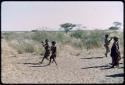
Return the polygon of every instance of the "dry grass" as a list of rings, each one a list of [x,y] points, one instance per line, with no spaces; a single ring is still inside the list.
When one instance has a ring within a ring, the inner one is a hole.
[[[109,64],[111,61],[111,59],[108,55],[107,59],[105,56],[104,58],[104,51],[106,51],[102,48],[94,49],[92,49],[88,51],[86,49],[82,49],[82,50],[71,46],[67,44],[68,45],[64,45],[58,44],[59,54],[56,59],[56,60],[58,64],[57,67],[53,62],[50,66],[46,66],[47,63],[48,65],[48,61],[46,59],[41,65],[39,64],[34,65],[37,63],[42,59],[39,57],[43,57],[44,56],[36,55],[35,55],[31,53],[27,53],[19,54],[14,51],[12,47],[11,48],[5,40],[2,40],[2,50],[3,48],[2,55],[2,82],[5,83],[33,83],[37,84],[42,83],[122,83],[124,79],[123,77],[113,77],[109,75],[112,75],[119,74],[119,75],[123,73],[124,64],[123,64],[123,57],[122,60],[119,62],[122,63],[120,66],[122,68],[106,69],[108,67],[102,67],[105,66],[110,66]],[[16,57],[13,56],[15,53]]]

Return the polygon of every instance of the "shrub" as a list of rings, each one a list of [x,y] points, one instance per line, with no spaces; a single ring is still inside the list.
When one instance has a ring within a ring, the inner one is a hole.
[[[82,49],[83,48],[83,44],[81,40],[82,39],[75,39],[73,38],[70,43],[71,43],[71,44],[73,47]]]
[[[11,32],[4,32],[6,33],[2,33],[3,37],[7,40],[10,40],[14,38],[15,33]]]
[[[87,31],[89,30],[76,30],[78,31],[73,31],[68,33],[68,34],[63,33],[65,32],[50,32],[44,31],[28,32],[8,32],[2,33],[3,38],[4,38],[10,42],[11,42],[12,46],[20,53],[26,52],[30,52],[30,53],[34,52],[38,54],[44,53],[43,52],[43,47],[41,45],[41,41],[44,41],[45,39],[49,39],[50,42],[54,40],[55,41],[58,43],[56,44],[60,43],[60,45],[67,44],[72,45],[74,47],[82,49],[84,46],[87,49],[95,48],[99,48],[99,47],[103,46],[105,35],[106,33],[110,34],[110,37],[114,36],[114,35],[119,37],[120,44],[119,42],[119,44],[123,46],[123,31],[122,33],[118,31],[104,30],[100,31],[102,30]],[[16,40],[15,41],[15,42],[12,41]]]
[[[87,33],[84,31],[79,30],[75,31],[71,33],[71,37],[73,37],[81,39],[85,36],[86,36]]]
[[[31,36],[32,39],[39,42],[44,41],[46,39],[50,40],[48,41],[53,41],[54,40],[58,42],[62,42],[65,37],[64,38],[64,33],[62,32],[48,32],[45,31],[41,32],[34,32]]]
[[[81,44],[80,47],[83,46],[87,49],[95,48],[100,47],[103,41],[102,42],[103,38],[102,40],[103,35],[102,34],[100,30],[100,32],[96,31],[82,31],[78,30],[76,31],[72,33],[71,32],[71,37],[73,37],[81,39],[82,43],[83,44],[79,43]]]
[[[34,46],[33,48],[34,45],[30,43],[28,43],[24,40],[16,40],[16,44],[15,42],[11,42],[11,46],[16,49],[18,53],[22,53],[26,52],[30,53],[34,52]]]

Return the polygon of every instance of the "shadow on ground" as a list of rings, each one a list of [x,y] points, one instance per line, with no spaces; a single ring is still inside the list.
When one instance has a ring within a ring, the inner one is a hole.
[[[119,69],[124,69],[124,65],[123,67],[119,67]]]
[[[103,65],[101,66],[95,66],[82,68],[80,69],[84,69],[95,68],[107,67],[110,67],[107,65]]]
[[[94,59],[103,58],[105,57],[92,57],[88,58],[79,58],[82,59]]]
[[[44,66],[39,65],[35,66],[37,65],[31,66],[28,67],[43,67],[50,66],[48,64],[46,65],[42,65]]]
[[[119,74],[107,75],[105,76],[108,77],[124,77],[124,73],[119,73]]]
[[[37,65],[41,63],[23,63],[24,65],[28,64]]]
[[[108,65],[103,65],[101,66],[94,66],[82,68],[80,69],[85,69],[96,68],[100,68],[101,70],[112,69],[114,69],[110,67],[112,66]],[[125,67],[118,67],[118,69],[123,69]]]
[[[123,63],[118,63],[121,64],[125,64]],[[110,65],[112,64],[110,63],[109,63]]]
[[[29,65],[27,64],[32,65],[28,67],[44,67],[49,65],[47,64],[48,65],[43,65],[40,63],[17,63],[20,64]]]

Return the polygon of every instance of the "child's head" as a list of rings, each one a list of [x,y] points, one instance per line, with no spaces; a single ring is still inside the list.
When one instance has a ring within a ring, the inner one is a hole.
[[[46,39],[45,42],[48,43],[48,39]]]
[[[113,38],[116,43],[118,41],[118,37],[114,36],[114,38]]]
[[[52,41],[52,45],[55,45],[57,43],[54,41]]]
[[[110,36],[107,34],[106,33],[105,38],[108,38]]]

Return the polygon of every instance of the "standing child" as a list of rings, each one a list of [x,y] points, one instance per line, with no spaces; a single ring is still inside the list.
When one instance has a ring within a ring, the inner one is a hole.
[[[110,51],[109,46],[111,39],[112,41],[112,36],[110,40],[108,40],[109,35],[107,33],[105,36],[105,42],[104,46],[106,50],[105,54],[106,58],[107,56]]]
[[[116,37],[114,37],[114,42],[112,46],[111,51],[112,63],[112,68],[114,68],[114,66],[119,66],[119,62],[121,58],[119,49],[118,38]]]
[[[55,58],[56,58],[56,45],[55,47],[56,42],[54,41],[52,41],[51,52],[50,60],[48,65],[50,65],[52,58],[56,65],[57,65]]]
[[[41,62],[40,61],[41,65],[44,59],[50,60],[48,58],[48,57],[50,54],[50,49],[49,51],[50,48],[48,43],[48,39],[45,40],[45,45],[42,41],[42,44],[45,50],[45,53],[43,58]]]

